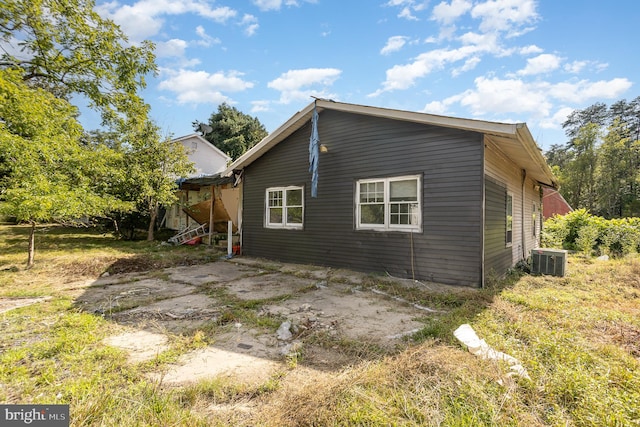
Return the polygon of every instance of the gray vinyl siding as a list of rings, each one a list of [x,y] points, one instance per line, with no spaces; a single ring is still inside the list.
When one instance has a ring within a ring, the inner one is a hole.
[[[497,274],[501,275],[512,265],[511,248],[506,246],[506,204],[507,190],[505,185],[496,181],[489,177],[485,177],[485,275]]]
[[[329,152],[320,154],[318,198],[311,198],[308,152],[310,125],[305,125],[247,167],[244,174],[243,217],[243,253],[250,256],[263,257],[289,262],[309,263],[410,278],[479,287],[481,282],[482,228],[482,135],[477,133],[334,111],[326,110],[319,115],[319,140],[329,148]],[[422,179],[422,231],[413,233],[355,230],[355,186],[358,179],[393,177],[418,174]],[[264,229],[265,189],[269,187],[304,185],[304,230]]]

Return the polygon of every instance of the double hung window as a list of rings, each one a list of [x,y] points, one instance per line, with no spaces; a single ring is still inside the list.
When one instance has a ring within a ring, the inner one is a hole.
[[[400,177],[359,180],[356,185],[356,229],[363,229],[387,231],[391,230],[406,231],[420,231],[422,215],[421,190],[421,176],[405,176]]]
[[[513,195],[507,192],[506,199],[506,234],[505,238],[506,246],[511,246],[513,241]]]
[[[286,187],[274,187],[266,189],[266,213],[265,224],[267,228],[282,228],[301,229],[303,226],[303,205],[304,194],[303,187],[290,186]]]

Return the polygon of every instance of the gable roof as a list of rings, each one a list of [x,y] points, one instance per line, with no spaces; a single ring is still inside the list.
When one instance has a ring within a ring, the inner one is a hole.
[[[543,207],[543,218],[546,219],[556,215],[564,215],[573,211],[573,209],[558,190],[543,186],[543,197],[542,201]]]
[[[232,159],[225,153],[219,149],[209,141],[204,138],[200,135],[196,133],[191,134],[187,135],[181,137],[175,138],[171,141],[176,142],[181,142],[191,139],[196,139],[203,144],[208,147],[222,157],[226,159],[227,162]]]
[[[557,188],[557,181],[538,147],[525,123],[512,124],[459,118],[407,111],[344,103],[321,99],[317,99],[296,114],[231,164],[222,174],[229,175],[235,170],[240,170],[251,164],[269,150],[310,121],[314,107],[320,112],[326,109],[364,115],[471,131],[482,133],[489,139],[508,157],[521,168],[526,170],[528,176],[541,183]]]

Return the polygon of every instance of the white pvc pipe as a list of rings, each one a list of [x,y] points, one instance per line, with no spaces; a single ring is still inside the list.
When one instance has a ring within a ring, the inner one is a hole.
[[[232,235],[233,229],[232,231],[233,224],[231,220],[229,220],[228,223],[228,229],[227,248],[228,256],[231,256],[233,252],[233,233]]]

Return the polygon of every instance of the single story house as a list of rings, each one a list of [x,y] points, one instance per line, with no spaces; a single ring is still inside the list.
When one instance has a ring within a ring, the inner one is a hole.
[[[540,244],[542,186],[557,187],[557,182],[525,124],[511,124],[465,119],[351,104],[318,99],[311,103],[229,166],[223,174],[235,177],[242,192],[240,227],[243,254],[296,263],[307,263],[480,288],[490,274],[502,275]],[[316,161],[317,180],[310,171],[310,160]]]

